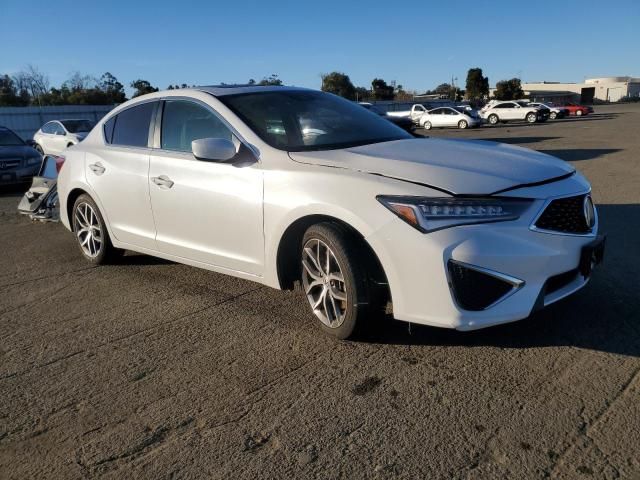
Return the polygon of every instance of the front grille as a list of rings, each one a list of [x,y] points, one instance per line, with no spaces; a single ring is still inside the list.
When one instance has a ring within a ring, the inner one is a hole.
[[[22,160],[18,159],[1,159],[0,157],[0,170],[6,170],[19,167]]]
[[[591,230],[585,218],[584,207],[584,201],[585,195],[581,195],[571,197],[556,199],[551,202],[537,220],[535,226],[539,229],[575,234],[585,234],[590,232]]]
[[[516,287],[512,284],[496,277],[468,267],[450,260],[447,265],[450,279],[450,287],[457,304],[463,309],[473,311],[478,311],[483,310],[495,303]]]

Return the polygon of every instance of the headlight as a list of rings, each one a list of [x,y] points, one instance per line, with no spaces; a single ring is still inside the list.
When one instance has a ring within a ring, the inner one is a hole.
[[[42,162],[42,158],[38,156],[39,157],[31,157],[26,159],[27,166],[31,166],[34,165],[39,164]]]
[[[474,224],[516,220],[532,204],[532,200],[524,199],[498,198],[462,198],[454,197],[436,198],[401,196],[385,196],[381,195],[376,197],[382,204],[403,220],[423,232],[430,232],[456,226]]]

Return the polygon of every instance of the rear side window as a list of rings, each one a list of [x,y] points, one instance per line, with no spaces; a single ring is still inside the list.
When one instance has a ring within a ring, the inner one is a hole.
[[[116,115],[115,120],[115,124],[112,128],[111,143],[117,145],[136,147],[147,147],[148,145],[150,123],[155,103],[149,102],[129,108]],[[105,137],[107,132],[105,131]]]
[[[51,134],[55,133],[54,126],[55,125],[51,122],[46,124],[40,129],[44,133]]]
[[[112,141],[113,133],[116,119],[116,115],[103,124],[103,129],[104,133],[105,141],[110,144]]]
[[[174,101],[166,101],[163,110],[161,136],[161,149],[185,152],[192,152],[191,143],[195,139],[212,138],[223,138],[232,140],[232,133],[227,127],[213,112],[198,104],[190,101],[178,100]]]

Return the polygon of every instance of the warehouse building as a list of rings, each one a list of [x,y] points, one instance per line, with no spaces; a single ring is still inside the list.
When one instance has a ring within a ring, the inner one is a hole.
[[[537,101],[554,101],[559,103],[572,102],[591,104],[596,100],[608,102],[616,102],[627,96],[633,97],[640,96],[640,77],[623,76],[621,77],[605,77],[586,79],[584,83],[537,82],[523,83],[522,87],[527,97]]]

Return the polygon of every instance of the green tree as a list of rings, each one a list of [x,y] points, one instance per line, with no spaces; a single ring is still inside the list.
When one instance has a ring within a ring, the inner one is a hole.
[[[135,89],[134,93],[132,97],[133,98],[146,94],[156,92],[158,91],[158,88],[154,87],[146,80],[139,79],[130,83],[131,87]]]
[[[105,99],[110,104],[118,104],[123,103],[127,100],[123,84],[118,81],[116,77],[109,72],[105,72],[101,77],[98,86],[101,91],[105,94]]]
[[[389,85],[382,79],[375,78],[372,82],[372,90],[373,98],[377,100],[393,100],[395,95],[394,94],[394,87],[391,85]]]
[[[521,80],[517,78],[513,78],[509,80],[503,80],[496,83],[495,98],[499,100],[516,100],[524,97],[524,92],[521,86]]]
[[[351,100],[356,100],[356,90],[348,75],[335,71],[328,74],[321,75],[322,81],[321,91],[332,93]]]
[[[30,99],[28,93],[25,91],[22,93],[26,95],[21,95],[17,88],[13,79],[9,76],[5,74],[0,76],[0,106],[24,106],[28,105]]]
[[[269,86],[278,86],[283,85],[283,83],[281,79],[280,80],[277,74],[273,74],[268,77],[264,77],[259,83],[258,81],[258,85]]]
[[[479,100],[488,97],[489,93],[489,82],[488,77],[483,76],[483,72],[481,68],[478,67],[474,68],[469,68],[466,80],[466,97],[470,100]]]

